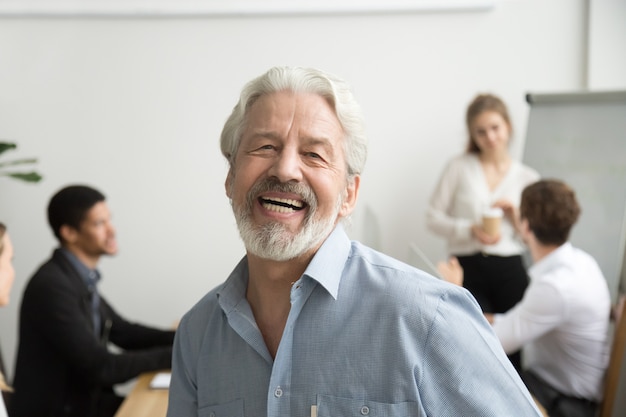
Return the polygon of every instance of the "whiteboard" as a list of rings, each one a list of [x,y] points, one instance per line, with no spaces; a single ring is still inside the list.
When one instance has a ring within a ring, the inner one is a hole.
[[[574,188],[582,210],[581,217],[572,230],[571,240],[574,245],[590,253],[598,262],[606,278],[615,301],[620,282],[624,282],[624,266],[626,231],[626,91],[549,94],[527,94],[530,111],[523,160],[528,165],[538,170],[543,178],[559,178]]]

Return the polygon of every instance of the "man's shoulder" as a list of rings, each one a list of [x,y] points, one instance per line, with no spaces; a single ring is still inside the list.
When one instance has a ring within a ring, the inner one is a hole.
[[[429,332],[433,329],[450,320],[454,320],[468,323],[483,318],[477,302],[465,288],[449,283],[392,257],[363,246],[354,242],[351,258],[342,278],[337,302],[348,305],[375,311],[387,317],[396,317],[414,332]],[[437,318],[445,317],[443,321]]]
[[[183,319],[193,325],[199,321],[205,322],[211,318],[215,318],[221,309],[218,298],[219,290],[224,286],[224,282],[208,292],[201,298],[184,314]]]
[[[351,241],[352,246],[348,262],[354,264],[368,267],[379,274],[386,275],[394,275],[396,274],[404,276],[425,277],[433,277],[423,271],[396,258],[372,248],[358,241]]]
[[[62,259],[60,259],[60,254],[55,251],[50,258],[44,261],[39,266],[28,281],[26,289],[27,290],[34,288],[55,286],[67,281],[67,277],[70,273],[68,266],[64,264]]]
[[[388,255],[368,247],[353,240],[349,264],[341,280],[350,281],[357,287],[383,287],[386,291],[394,293],[400,298],[411,298],[417,295],[439,298],[455,287],[424,271]]]

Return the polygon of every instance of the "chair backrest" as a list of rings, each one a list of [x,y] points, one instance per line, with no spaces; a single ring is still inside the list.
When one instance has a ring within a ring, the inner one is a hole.
[[[613,417],[613,411],[620,381],[620,377],[623,363],[626,353],[626,296],[622,295],[620,298],[615,310],[615,322],[614,333],[607,373],[605,382],[604,397],[601,406],[600,417]]]

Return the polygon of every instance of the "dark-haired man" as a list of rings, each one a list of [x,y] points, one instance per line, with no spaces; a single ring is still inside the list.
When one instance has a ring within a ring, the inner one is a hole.
[[[100,257],[117,253],[115,231],[104,195],[91,187],[76,185],[63,188],[51,198],[48,208],[48,221],[60,245],[29,281],[23,295],[20,313],[19,343],[14,382],[15,391],[11,403],[10,415],[14,417],[32,417],[36,416],[109,417],[114,415],[123,398],[115,394],[112,385],[130,380],[143,372],[170,368],[174,331],[158,330],[129,322],[120,316],[97,291],[97,284],[100,277],[97,267]],[[120,353],[109,352],[107,346],[109,342],[122,349]]]
[[[551,417],[593,417],[602,394],[603,379],[608,362],[608,336],[610,296],[606,281],[595,260],[589,255],[568,242],[569,232],[579,217],[580,209],[574,191],[565,183],[555,180],[542,180],[526,187],[522,194],[518,226],[521,236],[529,248],[534,264],[529,270],[531,280],[522,300],[505,314],[486,315],[507,353],[524,347],[524,370],[521,375],[529,389],[544,406]],[[440,271],[448,281],[462,284],[462,269],[453,258],[446,264],[440,264]]]

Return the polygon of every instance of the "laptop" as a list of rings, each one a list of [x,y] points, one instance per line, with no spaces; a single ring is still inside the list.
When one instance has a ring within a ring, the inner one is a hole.
[[[435,265],[414,242],[409,243],[410,255],[410,263],[414,266],[427,272],[441,279],[442,278]]]

